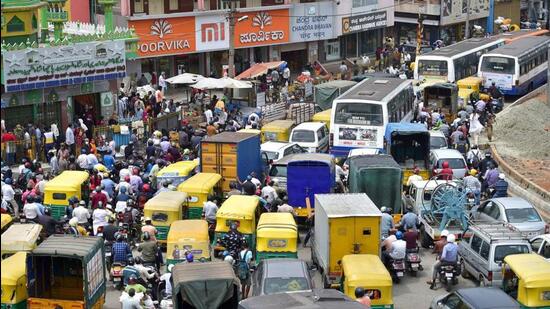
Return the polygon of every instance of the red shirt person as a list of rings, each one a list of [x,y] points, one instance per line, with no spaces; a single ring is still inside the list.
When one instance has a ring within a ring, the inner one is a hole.
[[[437,178],[440,180],[452,180],[453,178],[453,170],[449,167],[449,163],[446,161],[445,160],[442,164],[442,169],[438,174]]]
[[[104,206],[107,205],[107,197],[102,191],[101,193],[101,188],[100,186],[95,188],[95,192],[92,197],[92,207],[93,209],[97,208],[98,203],[101,201]]]

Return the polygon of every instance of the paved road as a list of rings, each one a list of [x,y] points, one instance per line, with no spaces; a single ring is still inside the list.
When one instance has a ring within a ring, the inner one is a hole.
[[[424,271],[419,273],[417,277],[412,277],[405,275],[400,284],[394,285],[393,290],[395,308],[412,308],[419,309],[428,308],[432,300],[435,296],[446,294],[445,288],[441,288],[437,290],[430,290],[426,282],[431,276],[432,266],[435,260],[432,254],[426,250],[421,250],[422,263],[424,267]],[[114,309],[115,308],[120,308],[120,303],[118,300],[120,292],[114,289],[109,282],[108,287],[106,303],[104,308]],[[300,247],[299,252],[299,258],[304,260],[310,262],[311,253],[310,248],[304,248]],[[458,284],[455,288],[471,287],[476,286],[474,282],[461,277]],[[317,287],[322,287],[320,272],[315,272],[314,277],[314,282]]]

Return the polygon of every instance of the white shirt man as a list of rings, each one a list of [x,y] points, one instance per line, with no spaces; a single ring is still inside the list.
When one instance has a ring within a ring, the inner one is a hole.
[[[261,196],[265,197],[268,203],[273,203],[273,202],[278,196],[275,189],[271,186],[271,183],[262,188],[261,192]]]
[[[127,182],[123,180],[119,182],[121,183],[116,185],[115,190],[119,192],[120,192],[120,188],[125,187],[126,189],[126,194],[131,195],[133,193],[131,185]]]
[[[38,216],[40,213],[40,211],[37,204],[35,203],[28,203],[24,205],[23,210],[25,217],[28,220],[35,220]]]
[[[393,259],[404,259],[406,255],[406,243],[404,240],[400,239],[393,242],[392,241],[392,246],[391,250],[389,254]]]
[[[88,169],[88,159],[86,154],[80,154],[77,158],[76,163],[77,161],[78,166],[82,169]]]
[[[65,143],[69,146],[70,146],[75,143],[75,139],[73,129],[70,127],[68,127],[65,134]]]
[[[95,234],[96,236],[98,227],[107,225],[110,214],[106,209],[102,208],[96,208],[93,212],[92,216],[93,220],[93,224],[94,236]]]
[[[204,114],[206,119],[207,124],[209,124],[213,119],[213,114],[211,110],[210,109],[206,109],[208,110],[205,110]]]
[[[87,208],[83,207],[85,206],[81,204],[79,204],[79,206],[74,209],[72,215],[72,216],[77,218],[79,224],[86,224],[91,217],[90,213]]]
[[[219,208],[218,207],[215,203],[211,201],[208,201],[204,203],[203,208],[203,213],[207,221],[212,222],[216,220],[216,214]]]

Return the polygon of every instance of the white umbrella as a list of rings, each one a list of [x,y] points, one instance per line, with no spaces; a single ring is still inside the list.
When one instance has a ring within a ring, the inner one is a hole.
[[[195,84],[190,86],[199,89],[221,89],[226,87],[227,83],[228,82],[223,79],[209,78],[208,76],[208,78],[204,78],[200,80]]]
[[[171,84],[194,84],[203,79],[205,78],[201,75],[188,73],[184,73],[176,76],[171,77],[165,80],[167,82]]]
[[[225,81],[223,82],[226,84],[224,88],[243,89],[247,89],[252,88],[252,83],[248,81],[244,81],[233,79],[228,77],[224,77],[220,79]]]
[[[149,91],[153,93],[155,93],[156,89],[155,89],[150,85],[149,84],[141,87],[137,87],[136,91],[137,93],[140,97],[144,97]]]

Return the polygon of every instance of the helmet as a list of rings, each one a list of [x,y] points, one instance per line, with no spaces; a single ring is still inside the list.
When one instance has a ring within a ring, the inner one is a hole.
[[[134,260],[135,264],[141,264],[143,263],[143,259],[139,256],[135,257]]]
[[[146,241],[150,240],[151,237],[150,236],[149,232],[144,232],[143,235],[143,240]]]
[[[149,184],[144,184],[142,188],[144,192],[148,192],[150,189],[150,188]]]
[[[41,204],[42,204],[43,201],[41,196],[39,195],[37,195],[34,200],[34,202]]]
[[[128,258],[127,263],[129,265],[134,265],[135,263],[135,261],[133,257],[129,257],[131,258]]]
[[[126,187],[125,186],[121,186],[120,188],[120,192],[123,193],[127,192],[126,191]]]
[[[448,234],[447,240],[448,242],[453,243],[455,242],[455,236],[454,234],[450,234],[449,236]]]
[[[127,206],[132,207],[134,206],[134,200],[132,199],[128,199],[127,202]]]
[[[26,201],[28,203],[33,203],[35,200],[35,195],[33,194],[31,194],[27,196]]]
[[[116,237],[116,241],[119,242],[123,241],[124,240],[124,236],[120,234],[119,233]]]
[[[31,167],[31,163],[29,162],[25,162],[24,165],[24,167],[30,169]]]
[[[445,168],[449,168],[449,163],[446,161],[445,160],[442,164],[442,167]]]
[[[362,298],[365,294],[365,290],[361,287],[357,287],[355,290],[355,297],[358,298]]]
[[[499,175],[499,179],[504,180],[505,178],[505,174],[504,173],[500,173]]]
[[[101,192],[101,187],[99,186],[98,185],[95,189],[96,192]]]
[[[86,149],[84,148],[81,149],[81,154],[86,154]]]
[[[470,175],[472,176],[476,176],[477,174],[477,170],[475,169],[471,169],[469,172]]]
[[[13,182],[11,178],[6,178],[5,181],[6,184],[11,185]]]
[[[189,252],[186,256],[186,259],[188,263],[190,263],[194,261],[194,257],[192,253]]]
[[[80,200],[82,201],[79,201],[79,206],[82,206],[86,207],[86,202],[84,200]]]
[[[384,213],[388,212],[388,208],[384,206],[382,206],[380,210],[381,210],[382,213]]]
[[[78,219],[75,217],[71,218],[69,221],[69,225],[73,227],[76,227],[78,223]]]
[[[229,254],[224,257],[224,261],[230,263],[232,265],[234,261],[234,258],[230,255]]]
[[[442,231],[440,235],[440,237],[447,237],[449,235],[449,231],[445,229],[445,230]]]
[[[403,237],[403,233],[401,231],[397,231],[395,235],[398,240],[402,239]]]
[[[69,200],[69,202],[72,206],[72,204],[76,204],[80,202],[79,201],[77,197],[76,196],[72,196]]]
[[[128,282],[131,286],[132,285],[137,283],[137,276],[135,274],[131,274],[133,275],[130,275]]]
[[[176,264],[170,264],[167,268],[167,269],[170,274],[172,270],[175,265]]]

